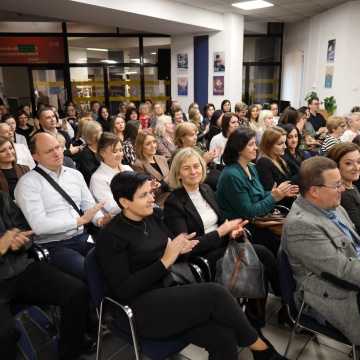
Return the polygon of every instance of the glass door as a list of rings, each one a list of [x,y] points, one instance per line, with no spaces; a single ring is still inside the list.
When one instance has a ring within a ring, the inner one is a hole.
[[[33,90],[36,108],[38,108],[40,104],[46,104],[51,106],[55,106],[59,112],[63,111],[66,100],[66,93],[64,83],[64,70],[59,68],[60,69],[32,69]]]

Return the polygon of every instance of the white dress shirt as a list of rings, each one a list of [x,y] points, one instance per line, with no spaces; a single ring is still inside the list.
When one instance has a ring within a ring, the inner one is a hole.
[[[119,171],[115,170],[103,162],[102,161],[100,165],[91,177],[90,184],[90,190],[97,202],[105,201],[104,207],[105,211],[114,215],[115,215],[121,212],[121,210],[114,199],[110,188],[110,184],[112,179]],[[127,165],[122,165],[123,171],[134,171],[131,167]]]
[[[24,165],[28,166],[31,170],[35,167],[35,163],[33,159],[29,149],[28,146],[20,143],[14,143],[15,150],[17,159],[17,164]]]
[[[77,226],[77,220],[80,216],[73,208],[50,184],[45,178],[34,170],[32,170],[21,177],[18,182],[14,193],[16,203],[20,208],[33,231],[36,236],[35,240],[40,243],[44,243],[69,239],[83,233],[83,226]],[[48,173],[55,180],[72,199],[81,210],[85,211],[95,205],[95,201],[90,192],[81,173],[77,170],[62,166],[59,175],[40,165],[38,166]],[[94,224],[104,215],[99,211],[92,220]]]
[[[27,148],[28,146],[25,136],[21,135],[22,134],[15,133],[15,143],[22,144],[24,144]]]
[[[209,146],[209,150],[217,149],[219,154],[218,155],[213,161],[217,164],[221,164],[221,158],[227,142],[228,140],[228,138],[224,137],[224,136],[221,131],[220,133],[216,135],[212,138]]]

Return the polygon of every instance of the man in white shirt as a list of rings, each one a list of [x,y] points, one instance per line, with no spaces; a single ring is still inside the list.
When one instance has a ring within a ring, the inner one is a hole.
[[[16,153],[17,160],[17,164],[24,165],[28,166],[31,170],[35,167],[35,163],[32,157],[27,145],[20,143],[15,142],[14,145]],[[6,123],[0,123],[0,136],[5,138],[13,142],[14,142],[14,135],[15,135],[10,126]]]
[[[103,226],[109,219],[103,215],[100,210],[104,204],[96,204],[80,172],[76,170],[63,166],[63,149],[56,138],[46,133],[39,133],[33,137],[31,144],[34,159],[38,162],[38,167],[51,177],[70,197],[83,213],[81,216],[48,181],[45,177],[35,170],[30,171],[21,178],[15,189],[15,199],[36,236],[34,240],[47,247],[50,253],[50,261],[62,270],[80,278],[84,278],[84,257],[93,245],[88,242],[88,235],[84,230],[84,226],[92,221],[94,225]]]

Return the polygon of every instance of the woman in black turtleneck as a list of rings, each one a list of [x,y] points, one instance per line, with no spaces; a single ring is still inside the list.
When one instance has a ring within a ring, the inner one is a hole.
[[[123,212],[117,216],[99,233],[96,244],[96,256],[110,295],[120,302],[129,304],[134,310],[136,325],[141,337],[156,339],[163,339],[181,334],[189,342],[205,348],[209,353],[209,357],[214,360],[238,360],[237,346],[250,346],[255,360],[266,359],[283,359],[272,346],[262,340],[251,326],[233,297],[224,287],[213,283],[206,283],[167,287],[164,284],[170,268],[182,254],[189,253],[199,242],[194,240],[195,234],[188,235],[182,234],[171,240],[158,209],[154,210],[154,199],[150,177],[145,174],[130,172],[121,172],[114,177],[111,183],[111,190]]]

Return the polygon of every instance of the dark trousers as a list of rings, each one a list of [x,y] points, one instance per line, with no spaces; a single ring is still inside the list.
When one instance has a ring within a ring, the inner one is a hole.
[[[84,233],[66,240],[51,242],[43,244],[42,245],[49,250],[50,254],[49,262],[53,265],[57,267],[61,270],[78,278],[85,280],[85,272],[84,265],[85,257],[94,244],[88,243],[87,241],[89,234]]]
[[[249,225],[249,229],[251,232],[252,236],[252,240],[251,240],[253,244],[259,244],[264,246],[272,252],[275,258],[277,257],[278,249],[279,251],[280,241],[280,237],[276,235],[270,230],[268,228],[264,228],[256,227],[255,225],[251,224]]]
[[[55,305],[60,306],[61,310],[60,339],[59,345],[60,359],[67,360],[75,359],[79,354],[79,349],[82,344],[88,310],[88,295],[87,290],[83,282],[61,271],[46,263],[34,262],[27,267],[22,273],[13,278],[6,280],[0,282],[0,359],[13,360],[16,356],[16,345],[19,335],[16,329],[10,307],[12,303],[24,304],[49,305]]]
[[[223,286],[213,283],[202,283],[152,290],[138,297],[131,305],[134,310],[137,331],[141,337],[155,339],[164,339],[181,334],[188,341],[206,349],[209,353],[209,360],[237,360],[237,346],[244,347],[251,345],[257,340],[258,334],[251,326],[239,305],[233,297]]]

